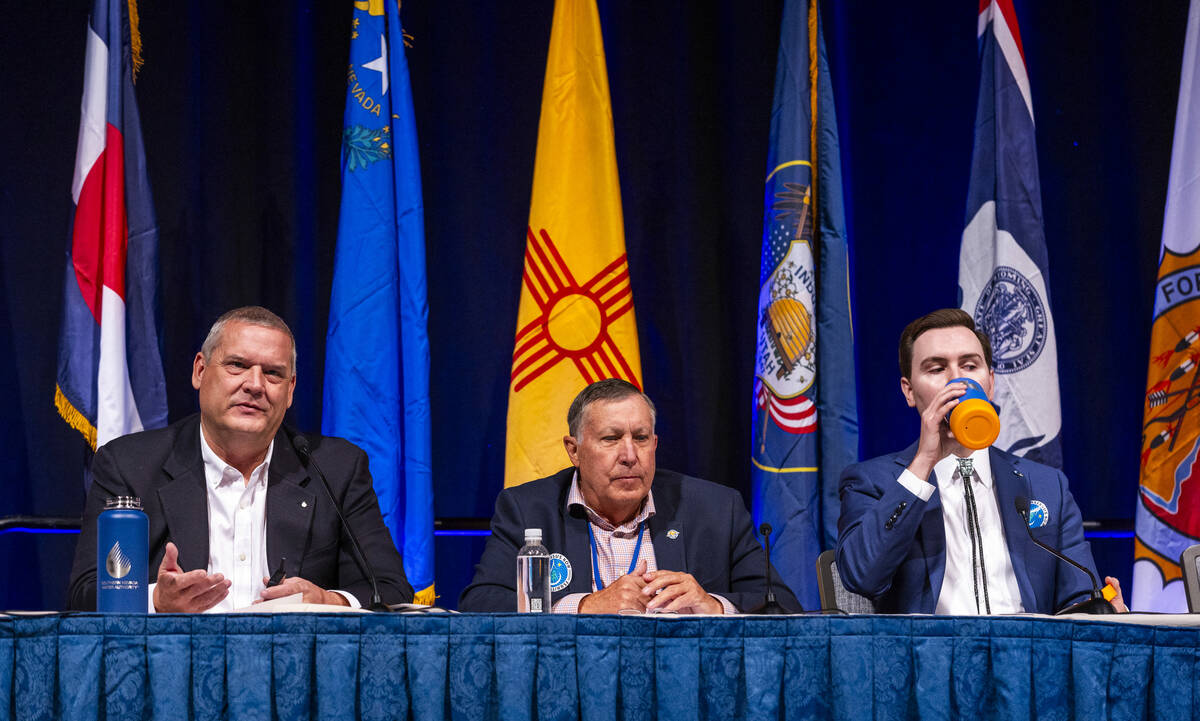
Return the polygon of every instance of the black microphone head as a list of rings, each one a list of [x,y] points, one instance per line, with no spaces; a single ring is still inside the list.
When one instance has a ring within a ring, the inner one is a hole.
[[[1029,510],[1029,503],[1026,497],[1018,496],[1014,500],[1014,504],[1017,511],[1023,518],[1027,518]]]
[[[296,451],[301,455],[302,459],[307,459],[310,455],[308,439],[302,434],[298,433],[292,436],[292,444]]]
[[[764,536],[769,536],[772,532],[772,528],[770,524],[765,522],[760,525],[759,530],[760,534]]]

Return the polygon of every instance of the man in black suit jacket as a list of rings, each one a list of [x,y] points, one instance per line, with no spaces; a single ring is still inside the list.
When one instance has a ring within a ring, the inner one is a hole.
[[[552,605],[554,612],[609,613],[625,611],[662,611],[688,613],[720,613],[745,611],[763,603],[765,594],[765,555],[753,535],[751,519],[738,492],[729,488],[655,467],[654,405],[634,385],[613,378],[592,384],[577,396],[568,415],[569,434],[563,441],[573,466],[545,478],[500,492],[489,539],[471,585],[463,591],[458,607],[464,611],[512,612],[516,610],[516,558],[527,528],[541,528],[545,547],[556,557],[552,570]],[[778,601],[789,611],[802,610],[791,591],[777,581],[774,586]],[[604,567],[620,569],[614,572],[593,569],[593,557]]]
[[[93,610],[96,604],[96,522],[108,496],[138,496],[148,517],[151,568],[159,568],[152,599],[155,610],[197,612],[211,609],[228,596],[233,581],[211,567],[212,561],[232,540],[210,536],[210,512],[215,494],[212,473],[237,489],[265,482],[265,504],[256,522],[265,525],[265,560],[271,572],[282,567],[286,575],[278,586],[262,589],[264,579],[249,578],[250,590],[263,600],[301,593],[305,602],[343,605],[372,598],[371,584],[356,563],[347,536],[317,476],[301,461],[281,423],[295,387],[295,345],[285,322],[266,309],[250,307],[227,312],[215,323],[194,363],[192,381],[200,396],[201,412],[165,428],[119,437],[99,449],[92,463],[93,481],[87,500],[69,588],[69,605],[72,609]],[[413,598],[400,557],[383,522],[363,451],[343,439],[317,437],[310,440],[310,453],[327,476],[333,493],[376,575],[384,603],[408,602]]]

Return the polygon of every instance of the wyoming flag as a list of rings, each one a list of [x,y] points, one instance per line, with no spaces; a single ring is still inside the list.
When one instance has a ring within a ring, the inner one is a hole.
[[[569,463],[560,439],[566,433],[566,414],[573,397],[588,384],[607,378],[622,378],[641,388],[641,371],[625,242],[608,81],[599,18],[594,0],[556,0],[541,113],[508,405],[505,486],[511,486],[552,474]]]

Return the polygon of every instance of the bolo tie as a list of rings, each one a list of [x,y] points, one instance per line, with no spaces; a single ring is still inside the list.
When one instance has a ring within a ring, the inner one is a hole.
[[[982,577],[984,609],[987,615],[991,615],[990,600],[987,587],[986,568],[983,556],[983,544],[972,481],[973,477],[973,458],[957,458],[959,476],[963,482],[964,490],[968,534],[971,542],[973,588],[977,613],[981,612],[980,605],[980,581]]]

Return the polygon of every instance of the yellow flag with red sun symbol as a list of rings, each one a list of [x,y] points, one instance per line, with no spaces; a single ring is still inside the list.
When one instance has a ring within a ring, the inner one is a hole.
[[[607,73],[599,19],[594,0],[556,0],[540,119],[523,275],[510,382],[507,424],[505,486],[511,486],[552,474],[569,464],[562,444],[568,407],[574,396],[588,384],[606,378],[622,378],[641,388],[641,371],[633,303],[626,253]]]

